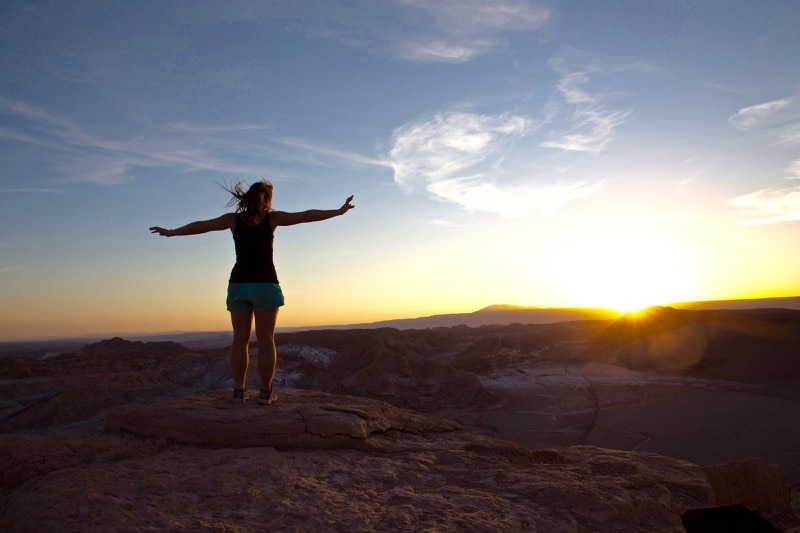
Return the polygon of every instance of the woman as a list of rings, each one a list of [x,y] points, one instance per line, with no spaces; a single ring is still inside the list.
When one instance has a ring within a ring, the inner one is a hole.
[[[230,312],[234,335],[230,355],[231,368],[234,381],[233,401],[245,402],[250,398],[246,388],[246,376],[249,360],[248,348],[254,317],[258,347],[258,368],[261,384],[259,403],[269,404],[277,399],[272,386],[276,365],[276,350],[274,338],[278,309],[284,302],[273,261],[273,238],[276,227],[324,220],[344,214],[354,207],[351,195],[339,209],[292,212],[272,211],[272,184],[264,180],[251,185],[245,193],[241,182],[236,182],[225,189],[233,195],[227,206],[236,206],[236,213],[227,213],[215,219],[193,222],[176,229],[150,227],[151,232],[165,237],[192,235],[228,229],[232,232],[236,251],[236,262],[232,270],[228,286],[227,307]]]

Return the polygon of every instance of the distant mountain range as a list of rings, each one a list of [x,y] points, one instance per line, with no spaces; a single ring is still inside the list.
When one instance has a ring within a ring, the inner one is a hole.
[[[489,325],[528,324],[547,324],[560,322],[584,320],[611,320],[621,317],[622,313],[602,308],[546,308],[505,305],[492,305],[470,313],[455,313],[354,324],[296,327],[278,327],[278,332],[331,329],[376,329],[380,328],[413,329],[462,326],[475,327]],[[156,334],[126,334],[90,335],[80,338],[37,340],[31,341],[0,342],[0,356],[14,354],[19,355],[26,354],[38,357],[69,351],[90,343],[116,336],[143,341],[173,341],[194,349],[223,346],[230,343],[231,334],[227,331],[212,332],[175,332]],[[688,302],[668,304],[671,308],[691,310],[714,310],[727,309],[734,310],[768,308],[791,309],[800,310],[800,296],[794,297]]]
[[[460,326],[476,327],[486,325],[504,325],[516,323],[526,324],[531,323],[545,324],[579,320],[601,320],[618,318],[621,313],[605,309],[595,308],[547,308],[525,307],[506,305],[494,305],[469,313],[458,313],[435,315],[424,317],[386,320],[376,322],[346,325],[326,326],[298,328],[278,328],[282,331],[293,331],[315,329],[369,329],[384,328],[407,329],[419,329]]]
[[[531,324],[544,324],[580,320],[603,320],[619,318],[623,313],[601,308],[546,308],[505,305],[492,305],[474,312],[445,314],[414,318],[396,319],[360,324],[289,328],[277,328],[281,331],[293,331],[319,329],[373,329],[377,328],[420,329],[439,327],[450,327],[462,325],[473,327],[486,325]],[[705,301],[673,303],[667,306],[679,309],[694,310],[745,309],[768,308],[800,309],[800,296],[794,297],[736,300]]]
[[[675,303],[669,304],[668,307],[672,307],[677,309],[698,310],[717,310],[728,309],[732,310],[745,309],[773,308],[778,309],[791,309],[800,310],[800,296],[794,297],[787,297],[733,300],[707,301],[702,301]]]

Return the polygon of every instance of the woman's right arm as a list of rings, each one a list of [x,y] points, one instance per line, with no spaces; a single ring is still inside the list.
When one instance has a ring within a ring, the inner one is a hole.
[[[227,213],[214,219],[193,222],[175,229],[167,229],[156,226],[149,228],[151,232],[165,237],[194,235],[201,234],[213,231],[219,231],[227,229],[233,229],[236,215],[233,213]]]

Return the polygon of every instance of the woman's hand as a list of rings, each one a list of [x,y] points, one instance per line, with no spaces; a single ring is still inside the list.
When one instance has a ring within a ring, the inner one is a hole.
[[[354,195],[352,195],[347,198],[345,202],[339,210],[341,214],[343,214],[355,207],[352,203],[351,203],[354,197]]]
[[[156,227],[150,227],[149,230],[153,233],[157,234],[161,236],[169,237],[173,236],[173,231],[171,230],[155,226]]]

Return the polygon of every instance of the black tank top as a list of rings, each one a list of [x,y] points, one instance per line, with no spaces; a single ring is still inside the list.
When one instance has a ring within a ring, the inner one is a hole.
[[[237,214],[233,233],[236,255],[236,262],[232,270],[229,282],[234,283],[240,283],[263,282],[278,283],[277,275],[273,260],[273,235],[269,213],[267,213],[263,220],[255,226],[251,227],[245,223],[240,214]]]

